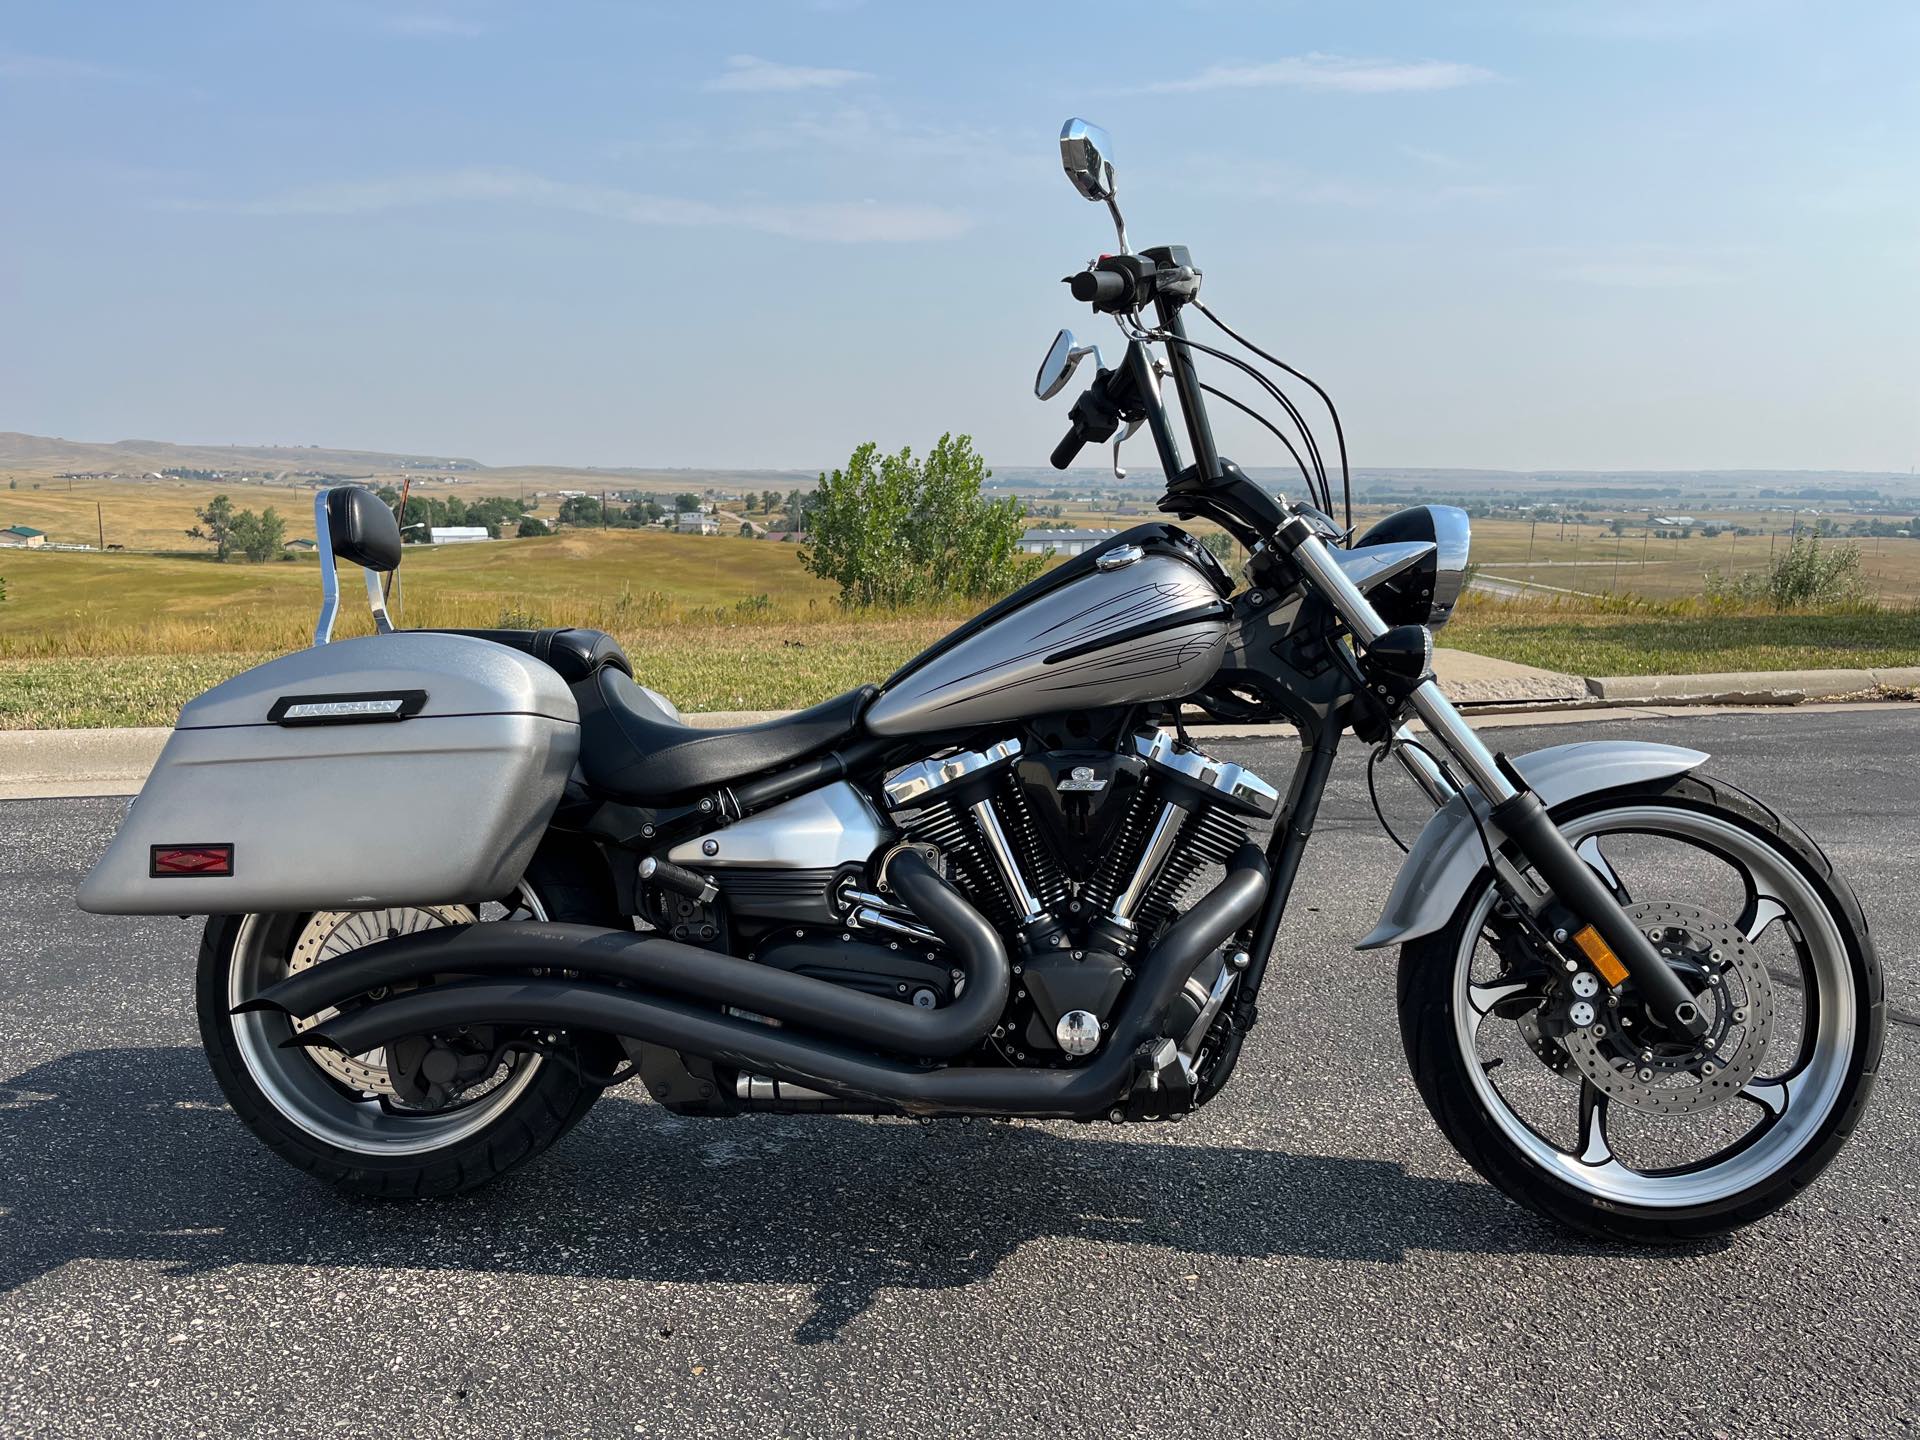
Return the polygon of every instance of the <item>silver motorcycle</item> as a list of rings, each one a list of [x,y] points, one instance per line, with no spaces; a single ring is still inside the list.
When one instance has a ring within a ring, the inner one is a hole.
[[[203,1043],[235,1114],[280,1156],[351,1193],[399,1197],[466,1191],[524,1163],[566,1133],[605,1087],[636,1075],[661,1106],[692,1116],[814,1112],[1129,1122],[1182,1119],[1223,1090],[1258,1019],[1270,959],[1338,746],[1347,732],[1404,767],[1435,807],[1362,948],[1400,946],[1399,1008],[1406,1053],[1433,1118],[1480,1173],[1520,1202],[1589,1234],[1662,1242],[1725,1232],[1779,1207],[1827,1165],[1862,1118],[1883,1038],[1882,976],[1857,901],[1813,840],[1762,802],[1701,772],[1701,752],[1640,742],[1582,742],[1511,757],[1491,752],[1434,684],[1431,653],[1464,583],[1470,532],[1462,511],[1417,505],[1356,534],[1340,524],[1319,444],[1267,366],[1304,378],[1215,319],[1184,247],[1131,248],[1117,203],[1109,137],[1076,119],[1060,138],[1065,169],[1081,194],[1111,209],[1119,247],[1069,278],[1073,295],[1116,323],[1124,351],[1113,368],[1063,330],[1035,382],[1045,399],[1094,362],[1053,463],[1146,428],[1166,477],[1163,513],[1213,522],[1248,552],[1240,582],[1178,524],[1144,523],[1052,568],[875,685],[761,726],[690,728],[613,638],[590,630],[396,630],[382,598],[402,551],[395,516],[367,489],[334,488],[315,502],[324,598],[314,645],[223,682],[186,706],[148,782],[78,898],[95,913],[208,915],[196,981]],[[1256,380],[1293,428],[1260,417],[1300,466],[1306,499],[1277,498],[1217,452],[1201,362]],[[1301,751],[1285,790],[1194,745],[1181,726],[1188,711],[1291,724]],[[364,569],[376,634],[332,643],[339,558]],[[1218,328],[1217,345],[1188,337],[1190,314]]]

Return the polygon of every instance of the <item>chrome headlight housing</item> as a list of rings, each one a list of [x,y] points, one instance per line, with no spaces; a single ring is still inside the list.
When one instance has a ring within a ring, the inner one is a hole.
[[[1422,505],[1395,512],[1374,525],[1355,544],[1355,549],[1378,545],[1416,543],[1431,547],[1426,556],[1368,591],[1370,600],[1389,625],[1420,624],[1436,629],[1447,621],[1464,587],[1471,542],[1469,517],[1464,510],[1452,506]]]

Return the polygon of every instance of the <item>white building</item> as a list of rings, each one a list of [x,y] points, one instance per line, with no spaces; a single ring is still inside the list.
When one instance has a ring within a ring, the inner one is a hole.
[[[443,527],[430,527],[429,533],[432,541],[435,545],[483,542],[493,538],[484,526],[445,526]]]
[[[675,512],[672,518],[674,528],[678,533],[718,534],[718,524],[708,515],[699,511]]]
[[[1077,555],[1106,542],[1119,532],[1111,529],[1064,529],[1060,530],[1028,530],[1019,543],[1019,550],[1028,554],[1055,554],[1065,556]]]

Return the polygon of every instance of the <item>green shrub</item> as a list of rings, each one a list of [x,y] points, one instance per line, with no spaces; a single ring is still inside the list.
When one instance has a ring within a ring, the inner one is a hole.
[[[1823,544],[1820,534],[1791,537],[1788,547],[1773,557],[1766,571],[1727,577],[1715,570],[1706,576],[1706,594],[1711,598],[1742,602],[1765,601],[1780,611],[1841,605],[1862,600],[1866,590],[1859,548],[1853,543]]]
[[[1045,560],[1019,552],[1025,521],[1022,503],[1015,497],[989,503],[981,492],[990,473],[966,436],[942,435],[922,462],[907,448],[883,457],[871,441],[855,449],[846,467],[821,476],[806,513],[809,539],[799,558],[807,569],[838,584],[843,606],[891,610],[961,599],[995,599],[1038,573]]]

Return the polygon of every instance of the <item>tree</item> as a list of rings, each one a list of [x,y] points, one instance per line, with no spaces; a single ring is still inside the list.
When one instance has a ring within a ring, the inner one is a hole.
[[[683,492],[675,497],[676,512],[682,513],[697,512],[700,508],[700,500],[695,494]]]
[[[547,524],[540,519],[528,516],[524,516],[519,520],[517,532],[518,538],[529,538],[545,536],[551,533]]]
[[[884,457],[871,441],[856,449],[845,467],[823,475],[805,507],[810,537],[800,559],[811,572],[838,583],[843,605],[896,608],[916,602],[997,597],[1037,572],[1044,561],[1018,552],[1025,525],[1017,499],[987,502],[981,492],[988,473],[967,436],[943,435],[922,463],[907,448]]]
[[[599,525],[602,520],[602,509],[599,499],[589,496],[573,496],[563,500],[558,513],[558,523],[563,524],[590,526]]]
[[[7,596],[6,584],[4,578],[0,576],[0,602],[4,602]]]
[[[269,507],[257,515],[250,510],[239,511],[234,515],[231,528],[232,545],[251,563],[261,563],[274,558],[283,552],[285,541],[285,523],[275,510]]]
[[[195,513],[199,523],[185,532],[188,537],[208,541],[215,545],[216,561],[225,562],[234,548],[233,529],[235,512],[230,498],[224,494],[215,496],[206,506]]]
[[[764,490],[760,498],[763,511],[770,516],[780,503],[781,497],[778,492],[771,490]]]

